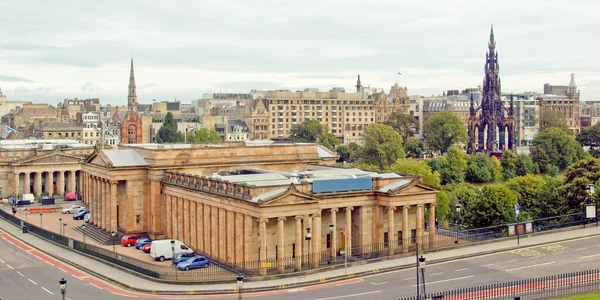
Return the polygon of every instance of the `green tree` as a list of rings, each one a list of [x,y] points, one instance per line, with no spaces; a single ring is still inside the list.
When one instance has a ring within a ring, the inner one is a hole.
[[[159,129],[156,134],[156,143],[174,143],[183,141],[183,135],[178,131],[177,126],[177,121],[173,118],[173,114],[169,111],[166,115],[162,125]]]
[[[490,182],[494,181],[495,173],[494,166],[489,156],[484,153],[480,152],[473,155],[471,155],[467,161],[467,167],[465,177],[466,180],[473,182]]]
[[[467,131],[462,120],[458,117],[447,111],[444,111],[437,113],[427,119],[424,124],[424,131],[426,143],[433,149],[445,153],[449,149],[451,145],[459,143],[467,142],[469,138],[467,134]]]
[[[367,164],[373,164],[378,166],[381,170],[400,159],[405,157],[401,135],[388,125],[374,123],[365,127],[362,137],[364,142],[360,154],[361,161]]]
[[[511,179],[506,183],[506,187],[518,194],[518,200],[522,211],[527,212],[533,217],[536,218],[540,215],[540,206],[538,194],[538,191],[545,182],[544,179],[538,176],[529,174],[530,175],[521,176]]]
[[[446,221],[450,215],[451,214],[450,207],[450,200],[448,195],[446,191],[440,190],[436,195],[436,218],[441,222]]]
[[[544,184],[538,188],[537,197],[538,211],[535,218],[545,218],[564,214],[567,210],[564,204],[564,201],[559,192],[559,188],[563,185],[562,178],[559,176],[553,176],[547,175],[544,180]]]
[[[517,162],[518,158],[511,150],[505,150],[502,154],[502,155],[500,160],[502,168],[502,173],[504,180],[508,180],[515,177],[516,175]]]
[[[421,175],[423,176],[423,183],[436,188],[440,188],[440,174],[437,172],[432,170],[427,163],[411,158],[400,158],[392,165],[387,168],[386,167],[386,171],[404,174]]]
[[[409,138],[414,136],[419,130],[419,121],[414,117],[407,114],[397,113],[399,112],[394,112],[390,114],[388,119],[384,124],[390,126],[399,133],[402,137],[403,141],[408,142]]]
[[[197,143],[215,143],[220,142],[223,140],[222,139],[216,131],[215,129],[201,128],[196,128],[195,127],[194,132],[187,132],[187,140],[188,142]]]
[[[598,123],[592,126],[583,128],[579,134],[577,135],[576,140],[583,146],[589,146],[591,151],[592,150],[600,143],[600,123]]]
[[[443,186],[441,189],[447,193],[450,201],[449,208],[449,216],[452,215],[451,221],[455,224],[458,220],[458,215],[455,209],[456,205],[460,204],[463,210],[467,210],[470,203],[476,200],[476,198],[480,197],[480,192],[472,184],[464,183],[458,184],[451,184]]]
[[[507,187],[503,186],[484,186],[481,191],[481,195],[469,203],[468,209],[465,209],[465,213],[463,218],[463,222],[472,228],[476,228],[492,226],[504,224],[516,221],[516,216],[514,208],[514,205],[518,203],[517,195]]]
[[[533,162],[533,161],[530,155],[525,154],[521,154],[517,156],[517,160],[515,166],[515,172],[517,176],[523,176],[529,174],[538,174],[539,172],[539,168],[537,164]]]
[[[502,167],[500,162],[497,157],[493,156],[489,158],[492,163],[494,172],[493,170],[493,172],[494,180],[498,182],[502,181],[503,180],[502,171]]]
[[[572,164],[584,158],[585,154],[581,146],[576,142],[574,138],[562,130],[561,129],[552,127],[553,128],[548,128],[541,132],[532,140],[530,148],[531,154],[533,161],[537,163],[542,172],[546,172],[546,168],[549,163],[563,169]]]
[[[420,158],[422,154],[424,151],[424,145],[422,141],[414,137],[410,137],[406,140],[404,144],[404,148],[406,152],[406,157]]]
[[[558,188],[558,193],[564,201],[564,207],[563,211],[566,213],[579,213],[583,211],[583,203],[588,196],[586,192],[586,188],[588,184],[595,183],[600,179],[600,160],[592,158],[577,162],[569,167],[568,167],[563,175],[564,184]]]
[[[335,150],[336,146],[340,143],[338,139],[329,130],[327,126],[322,124],[317,120],[308,120],[298,124],[294,124],[291,129],[290,136],[293,142],[319,143],[324,146],[331,150]]]
[[[454,145],[449,148],[446,157],[441,156],[427,161],[430,167],[434,170],[439,172],[441,177],[441,184],[444,185],[449,184],[460,183],[464,181],[465,173],[467,166],[467,156],[459,146]]]
[[[540,126],[539,130],[540,132],[548,128],[552,128],[553,127],[558,128],[571,136],[571,131],[568,127],[567,123],[567,119],[564,113],[547,108],[542,108],[540,112]]]
[[[354,152],[350,146],[346,144],[342,144],[337,146],[336,151],[339,157],[338,162],[351,162],[351,158],[352,158],[354,154],[353,152]]]

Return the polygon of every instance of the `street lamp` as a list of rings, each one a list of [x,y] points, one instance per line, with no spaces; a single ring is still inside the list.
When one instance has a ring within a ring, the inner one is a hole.
[[[66,280],[63,278],[62,277],[60,281],[59,281],[62,297],[63,300],[67,299],[66,298],[67,280]]]
[[[43,228],[43,214],[44,213],[40,212],[40,228]]]
[[[242,274],[238,274],[238,276],[236,278],[236,282],[238,289],[238,299],[241,299],[241,292],[244,282],[244,276]]]
[[[332,259],[335,265],[336,254],[336,250],[333,246],[333,240],[336,238],[334,234],[334,229],[335,225],[334,224],[330,222],[329,225],[330,234],[331,252],[331,261]]]
[[[83,242],[85,245],[85,233],[86,225],[85,223],[81,225],[82,229],[83,237]]]
[[[311,260],[310,262],[311,256],[311,251],[310,242],[312,237],[311,234],[311,228],[306,228],[307,233],[305,237],[306,240],[308,244],[308,265],[310,269],[311,264]]]
[[[62,226],[62,218],[59,218],[59,230],[61,235],[63,235]]]
[[[115,239],[114,239],[117,233],[115,230],[112,230],[111,233],[112,238],[111,240],[113,247],[113,252],[116,258],[116,250],[115,243]]]
[[[175,241],[173,239],[169,242],[171,243],[172,255],[172,261],[174,261],[175,257],[174,250],[175,246],[173,245],[175,245]],[[175,271],[176,279],[177,281],[178,274],[177,269],[177,265],[175,265]]]
[[[461,218],[460,217],[461,208],[462,208],[460,204],[456,204],[455,207],[457,214],[457,232],[456,237],[455,244],[458,244],[459,239],[460,227]]]
[[[417,280],[418,280],[419,273],[418,271],[419,267],[421,271],[420,277],[421,275],[421,283],[423,288],[422,290],[423,298],[427,300],[426,293],[425,279],[424,274],[425,264],[426,258],[421,255],[417,260]],[[419,283],[417,283],[417,290],[418,288],[417,296],[417,300],[421,298],[420,297]]]

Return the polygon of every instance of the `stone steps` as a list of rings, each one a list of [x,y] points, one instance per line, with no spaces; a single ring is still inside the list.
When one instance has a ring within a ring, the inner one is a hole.
[[[111,234],[95,226],[96,225],[87,224],[86,226],[85,233],[86,239],[88,238],[102,245],[111,245],[115,244],[116,245],[120,244],[120,239],[122,235],[119,234],[113,238]],[[82,234],[83,234],[83,230],[81,226],[74,227],[73,230]]]

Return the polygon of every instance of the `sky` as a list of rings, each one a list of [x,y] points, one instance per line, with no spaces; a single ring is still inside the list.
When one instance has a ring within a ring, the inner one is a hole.
[[[543,84],[567,85],[573,72],[584,101],[600,100],[599,1],[595,0],[529,0],[525,1],[437,0],[324,0],[319,1],[259,0],[132,1],[0,0],[0,87],[9,100],[55,103],[68,98],[100,98],[102,103],[126,106],[130,60],[133,54],[139,104],[177,99],[186,104],[208,92],[248,92],[252,90],[318,88],[324,92],[335,86],[354,92],[358,73],[364,85],[388,89],[396,82],[407,87],[410,95],[437,95],[446,90],[481,86],[490,27],[494,26],[503,92],[543,91]]]

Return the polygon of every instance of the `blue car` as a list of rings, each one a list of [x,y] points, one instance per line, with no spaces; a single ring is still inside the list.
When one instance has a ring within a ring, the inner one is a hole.
[[[85,215],[89,213],[87,210],[83,209],[82,209],[78,211],[73,215],[73,219],[76,220],[83,220],[85,216]]]
[[[209,267],[210,263],[208,259],[203,256],[196,256],[184,261],[183,261],[177,264],[177,268],[180,270],[187,270],[199,268],[205,268]]]
[[[193,257],[199,256],[199,254],[195,253],[178,253],[180,254],[176,254],[174,258],[172,259],[172,263],[176,265],[181,262],[185,261]]]
[[[140,238],[136,240],[135,244],[135,248],[138,249],[142,249],[146,244],[150,244],[152,243],[152,239],[150,238]]]

